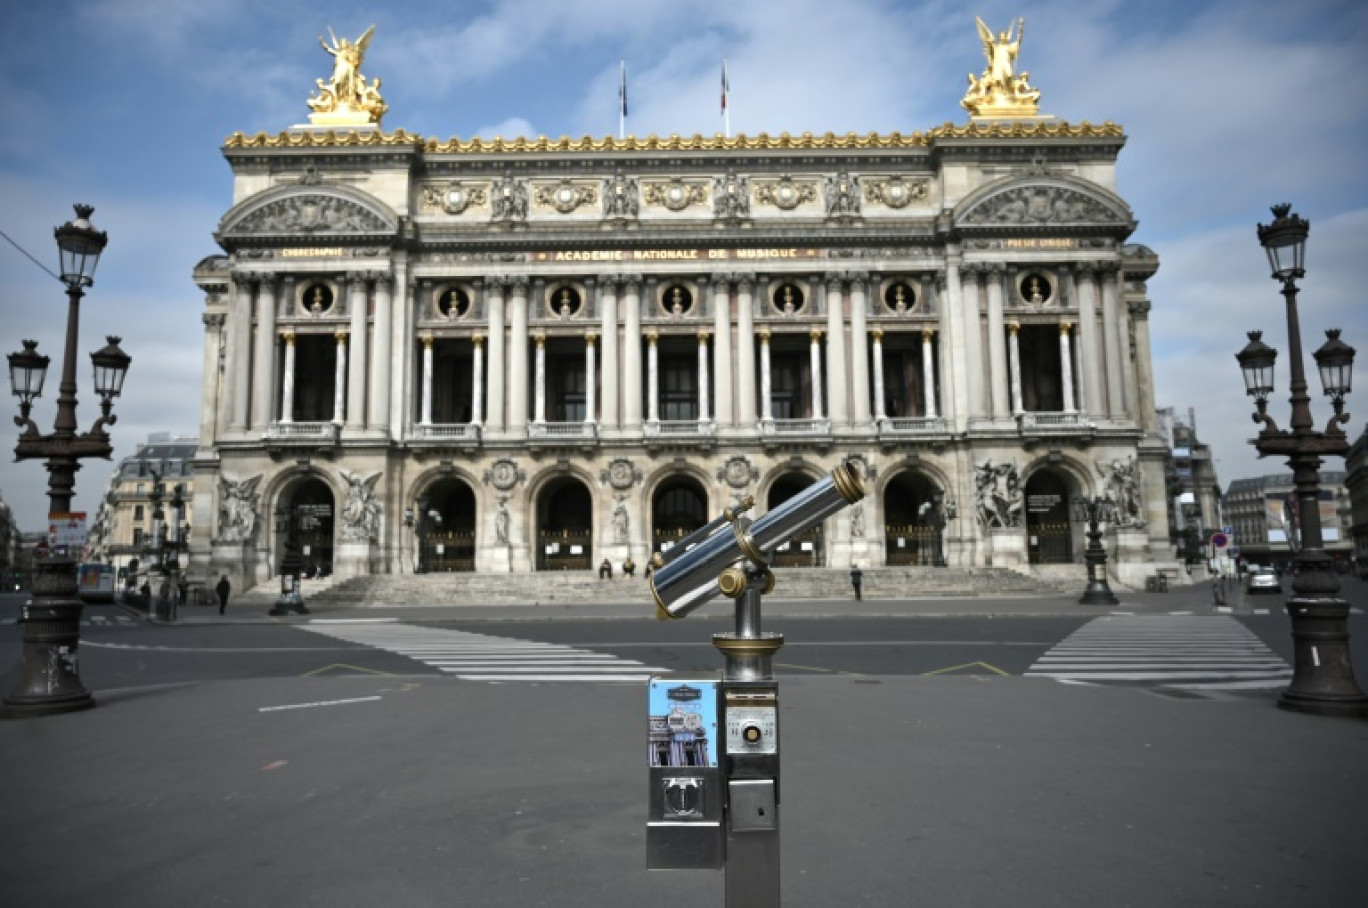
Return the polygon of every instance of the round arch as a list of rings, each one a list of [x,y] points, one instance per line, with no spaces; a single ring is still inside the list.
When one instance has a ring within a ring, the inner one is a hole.
[[[287,552],[293,550],[302,560],[304,577],[326,576],[332,573],[333,565],[337,496],[331,485],[319,475],[310,473],[284,481],[276,494],[273,515],[276,532],[273,556],[277,574]]]
[[[589,570],[593,562],[592,530],[594,525],[593,499],[587,484],[578,475],[559,475],[544,482],[535,492],[535,569],[551,571],[564,570]]]
[[[412,511],[412,524],[418,544],[418,559],[416,567],[417,572],[470,572],[475,570],[478,508],[474,490],[466,480],[458,476],[442,475],[425,484],[415,499]]]
[[[944,489],[931,477],[920,471],[904,470],[892,475],[884,485],[882,496],[884,519],[885,563],[891,565],[945,566],[944,549]]]
[[[710,518],[707,493],[704,486],[693,476],[686,474],[675,474],[664,478],[656,486],[651,497],[651,551],[656,552],[668,549],[685,536],[707,523]]]
[[[1046,466],[1032,472],[1026,479],[1023,488],[1029,564],[1073,563],[1074,559],[1074,530],[1072,525],[1070,503],[1078,487],[1075,477],[1068,471],[1055,466]]]

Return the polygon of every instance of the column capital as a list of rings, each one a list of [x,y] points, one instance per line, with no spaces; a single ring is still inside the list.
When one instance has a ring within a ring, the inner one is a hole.
[[[1011,335],[1017,335],[1020,329],[1020,323],[1013,321],[1009,321],[1006,326]]]
[[[1111,275],[1121,272],[1122,266],[1119,261],[1111,260],[1096,263],[1099,272],[1104,274]]]
[[[425,349],[431,349],[434,341],[434,336],[430,333],[422,333],[419,338]]]
[[[847,277],[844,273],[838,272],[825,272],[819,277],[826,286],[829,292],[839,292]]]
[[[762,343],[768,345],[771,335],[769,328],[762,328],[756,332]]]
[[[252,271],[235,271],[230,274],[230,279],[236,288],[249,288],[261,281],[264,273]]]
[[[225,324],[227,316],[223,313],[204,313],[202,316],[202,321],[205,326],[212,330],[221,330]]]
[[[295,341],[295,332],[287,330],[283,332],[281,336],[286,344],[292,346]]]
[[[935,328],[926,327],[922,329],[922,333],[923,339],[928,341],[934,338],[937,332]]]
[[[822,329],[812,328],[809,333],[811,341],[815,343],[820,341],[822,338],[824,333]]]
[[[658,332],[653,330],[645,332],[645,336],[651,346],[655,346],[658,340],[659,336]]]
[[[544,348],[547,336],[544,332],[537,332],[533,337],[536,345],[539,349]]]
[[[339,328],[333,334],[339,345],[344,345],[347,343],[349,336],[349,331],[343,328]]]
[[[875,327],[869,332],[875,341],[881,341],[884,335],[884,330],[880,327]]]
[[[586,344],[589,347],[593,347],[597,340],[597,334],[591,330],[584,335]]]
[[[1065,321],[1060,322],[1060,333],[1066,335],[1067,335],[1073,326],[1071,322]]]
[[[1128,302],[1128,310],[1132,318],[1139,320],[1147,320],[1152,305],[1149,300],[1135,300]]]
[[[704,330],[698,332],[698,340],[700,345],[706,345],[712,336],[709,331]]]
[[[476,333],[471,336],[472,343],[476,348],[480,348],[484,342],[485,338],[483,334]]]
[[[526,294],[530,282],[529,275],[512,275],[505,278],[504,283],[506,288],[517,294]]]

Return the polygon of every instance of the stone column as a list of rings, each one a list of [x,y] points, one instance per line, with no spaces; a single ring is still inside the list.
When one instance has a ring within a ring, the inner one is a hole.
[[[1012,409],[1013,414],[1017,415],[1023,412],[1019,343],[1019,323],[1012,322],[1008,324],[1009,338],[1009,350],[1011,381]]]
[[[1074,383],[1072,371],[1072,353],[1069,333],[1072,326],[1067,322],[1061,322],[1060,327],[1060,354],[1064,412],[1069,413],[1077,412],[1074,397]]]
[[[1106,279],[1106,275],[1102,272],[1099,276],[1102,292],[1103,342],[1106,364],[1106,390],[1107,412],[1111,418],[1118,419],[1124,416],[1121,351],[1120,344],[1120,317],[1114,283]]]
[[[867,275],[860,274],[853,277],[850,287],[851,297],[850,305],[851,345],[850,371],[851,379],[851,394],[853,402],[852,421],[859,426],[867,425],[871,418],[867,326]]]
[[[586,370],[585,393],[586,406],[584,422],[591,424],[595,422],[596,400],[596,335],[591,332],[586,334],[585,366]]]
[[[642,377],[641,373],[642,339],[640,319],[640,278],[632,277],[625,280],[623,304],[625,308],[624,326],[623,387],[623,427],[639,432],[642,424]]]
[[[334,408],[333,423],[340,426],[344,423],[346,411],[347,340],[347,331],[338,329],[335,333],[336,346],[334,390]]]
[[[1009,414],[1007,368],[1007,359],[1004,348],[1005,338],[1003,315],[1003,283],[1006,277],[1006,269],[1000,264],[993,264],[987,276],[988,322],[988,346],[989,374],[991,385],[991,416],[1004,417]]]
[[[535,397],[534,418],[534,423],[543,425],[546,421],[546,393],[545,335],[539,332],[535,337],[535,356],[534,393]]]
[[[759,335],[760,345],[760,381],[761,421],[770,423],[773,419],[771,393],[770,350],[770,334],[768,329],[762,329]]]
[[[255,276],[236,274],[232,276],[233,284],[233,298],[228,324],[228,342],[226,351],[225,372],[227,396],[228,431],[245,432],[247,425],[249,398],[252,290],[255,283]]]
[[[963,379],[964,369],[958,339],[962,326],[954,309],[949,290],[949,266],[946,272],[935,277],[936,299],[939,322],[939,355],[938,366],[942,396],[940,401],[941,413],[953,421],[963,413],[964,402]]]
[[[704,331],[698,334],[698,417],[700,422],[710,422],[709,390],[708,347],[709,336],[708,332]]]
[[[1135,391],[1135,406],[1140,417],[1139,422],[1144,431],[1148,434],[1156,433],[1158,426],[1154,403],[1154,380],[1151,357],[1151,344],[1148,323],[1148,315],[1152,304],[1147,299],[1128,303],[1128,309],[1135,327],[1136,345],[1136,360],[1138,367]]]
[[[260,279],[257,302],[257,323],[253,354],[252,380],[251,427],[254,431],[262,431],[271,421],[275,385],[274,381],[276,333],[276,276],[266,275]]]
[[[282,339],[284,343],[284,362],[282,386],[282,393],[279,422],[284,423],[293,423],[293,409],[295,374],[295,334],[287,330],[283,335]]]
[[[822,332],[818,329],[811,329],[810,334],[810,358],[811,380],[811,411],[813,419],[824,419],[822,399],[823,399],[821,351]]]
[[[735,421],[731,353],[731,338],[730,291],[728,281],[715,279],[709,284],[714,323],[713,373],[715,377],[716,405],[713,409],[719,426],[731,427]]]
[[[844,424],[849,422],[846,393],[847,379],[845,350],[844,307],[841,281],[836,276],[829,276],[826,283],[827,341],[827,411],[833,423]]]
[[[510,281],[511,298],[509,302],[510,314],[510,328],[507,382],[508,418],[507,426],[512,432],[521,433],[526,430],[528,403],[528,346],[527,277],[519,276]]]
[[[876,328],[871,332],[873,361],[872,363],[874,383],[874,417],[876,421],[886,420],[884,376],[882,366],[882,346],[883,330]]]
[[[389,274],[380,274],[375,281],[375,314],[373,335],[375,344],[371,359],[369,418],[370,428],[388,432],[390,410],[390,391],[392,351],[391,346],[392,293],[393,279]]]
[[[420,425],[427,426],[432,425],[432,392],[433,370],[433,348],[434,338],[430,335],[426,335],[420,338],[423,350],[422,359],[422,375]]]
[[[1104,363],[1103,350],[1097,328],[1097,304],[1094,265],[1085,262],[1074,269],[1074,279],[1078,293],[1080,359],[1082,366],[1083,402],[1085,412],[1098,416],[1105,416],[1108,412],[1104,392]]]
[[[361,431],[365,425],[367,381],[366,377],[368,340],[368,306],[365,281],[360,275],[352,274],[346,277],[350,323],[351,348],[349,358],[347,384],[347,427]]]
[[[605,428],[616,428],[619,424],[619,346],[617,320],[618,290],[616,278],[608,276],[600,278],[602,351],[602,396],[600,422]]]
[[[753,275],[741,275],[737,284],[737,424],[752,431],[756,423],[756,356],[752,303]],[[768,411],[768,370],[766,361],[763,380],[766,387],[762,406]]]
[[[978,313],[976,283],[971,277],[971,292],[967,294],[961,284],[960,267],[961,255],[956,252],[947,254],[946,279],[949,302],[946,318],[954,321],[954,344],[951,349],[951,355],[942,359],[952,364],[955,407],[952,412],[961,426],[967,425],[967,416],[979,413],[979,388],[981,384],[981,371],[978,354]]]
[[[486,416],[488,428],[497,432],[505,428],[506,349],[504,284],[499,278],[490,278],[485,281],[485,290],[488,295],[487,304],[489,339],[489,359]]]
[[[484,337],[475,333],[472,337],[473,350],[472,399],[472,413],[471,424],[478,426],[483,423],[483,343]]]
[[[202,355],[202,374],[199,439],[199,448],[211,448],[215,440],[225,427],[222,421],[224,413],[218,402],[227,400],[227,390],[224,386],[225,372],[221,369],[220,350],[226,350],[225,335],[227,319],[222,313],[202,313],[202,322],[205,327]]]
[[[647,422],[652,423],[658,422],[658,336],[655,332],[647,333],[648,350],[647,371]]]
[[[924,329],[922,333],[922,350],[924,415],[931,418],[937,417],[937,411],[934,360],[934,350],[933,339],[936,332],[932,329]]]
[[[1129,307],[1126,303],[1124,275],[1119,262],[1106,263],[1104,288],[1109,288],[1116,299],[1117,312],[1116,341],[1118,349],[1121,378],[1121,413],[1139,422],[1143,421],[1137,412],[1135,361],[1132,357],[1132,349]]]

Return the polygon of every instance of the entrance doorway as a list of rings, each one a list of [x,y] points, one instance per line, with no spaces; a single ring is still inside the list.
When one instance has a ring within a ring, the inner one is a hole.
[[[819,523],[781,545],[774,551],[772,563],[773,567],[819,567],[825,564],[823,523]],[[780,477],[769,490],[766,509],[772,510],[814,483],[814,479],[803,474],[791,473]]]
[[[456,478],[446,477],[433,484],[425,494],[418,499],[418,506],[415,510],[415,526],[419,540],[419,572],[470,572],[475,570],[476,528],[476,505],[474,493],[466,483]]]
[[[665,551],[689,534],[707,523],[707,501],[705,492],[699,483],[691,478],[681,476],[671,478],[662,483],[654,494],[652,505],[652,551]]]
[[[891,566],[906,565],[930,566],[943,564],[942,543],[943,522],[937,501],[940,497],[939,490],[926,476],[917,473],[903,472],[892,478],[885,491],[884,498],[886,564]]]
[[[535,564],[537,570],[557,571],[590,569],[593,555],[592,548],[593,505],[589,490],[576,478],[564,477],[551,481],[537,497],[537,546]]]
[[[1073,563],[1073,535],[1070,519],[1070,485],[1066,477],[1048,468],[1034,473],[1025,484],[1026,529],[1028,536],[1028,559],[1031,564]]]
[[[333,572],[335,497],[327,482],[312,476],[282,493],[277,510],[277,545],[275,555],[277,565],[282,564],[287,551],[292,549],[300,556],[305,576],[325,576]]]

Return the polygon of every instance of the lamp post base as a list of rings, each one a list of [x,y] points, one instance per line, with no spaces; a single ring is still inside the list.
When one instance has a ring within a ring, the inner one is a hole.
[[[1078,602],[1087,605],[1117,605],[1119,601],[1105,581],[1093,579],[1088,584]]]
[[[34,583],[34,598],[23,606],[20,619],[23,647],[19,682],[4,699],[3,717],[8,718],[32,717],[84,710],[96,705],[93,695],[84,685],[79,673],[78,655],[81,617],[85,606],[77,597],[76,562],[68,558],[40,559]]]
[[[1350,657],[1347,621],[1349,606],[1347,601],[1337,598],[1294,598],[1287,600],[1286,609],[1293,625],[1294,651],[1294,678],[1277,702],[1278,708],[1305,713],[1352,718],[1368,718],[1368,698],[1356,683]]]

